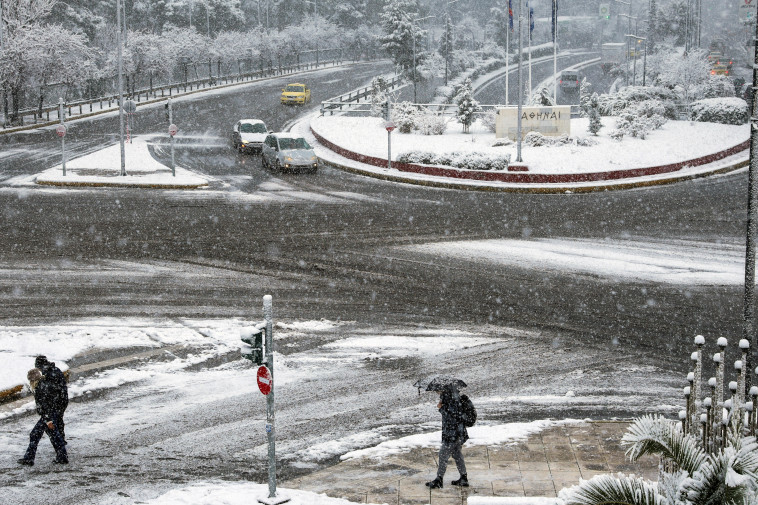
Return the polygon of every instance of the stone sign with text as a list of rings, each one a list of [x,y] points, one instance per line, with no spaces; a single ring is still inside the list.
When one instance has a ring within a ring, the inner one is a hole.
[[[521,119],[522,123],[522,139],[528,132],[535,131],[546,136],[570,135],[571,106],[554,106],[538,107],[522,107]],[[518,129],[518,107],[514,106],[498,107],[496,115],[496,138],[507,137],[516,141]]]

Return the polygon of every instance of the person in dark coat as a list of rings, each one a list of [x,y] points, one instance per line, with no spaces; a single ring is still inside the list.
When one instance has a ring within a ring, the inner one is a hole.
[[[62,418],[62,413],[65,408],[61,408],[60,392],[55,383],[43,375],[40,369],[34,367],[27,375],[32,390],[34,394],[37,412],[41,417],[29,434],[30,441],[24,457],[18,460],[18,464],[33,466],[38,445],[44,433],[47,433],[56,452],[54,463],[63,464],[68,464],[68,458],[65,440],[59,427],[63,425]]]
[[[443,478],[446,471],[449,458],[453,457],[460,475],[459,479],[451,481],[453,485],[465,487],[469,486],[465,464],[461,449],[463,444],[469,439],[467,430],[462,420],[463,409],[458,390],[452,386],[445,386],[440,393],[440,401],[437,406],[442,417],[442,441],[440,450],[437,477],[425,485],[433,489],[443,488]]]
[[[56,366],[54,362],[50,362],[44,355],[40,355],[35,358],[35,367],[41,370],[46,382],[50,383],[53,393],[56,413],[59,413],[60,416],[58,428],[65,441],[65,422],[63,417],[69,401],[68,395],[67,380],[63,372]]]

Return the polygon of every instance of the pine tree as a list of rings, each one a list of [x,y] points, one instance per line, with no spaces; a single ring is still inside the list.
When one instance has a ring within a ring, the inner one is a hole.
[[[591,84],[587,82],[586,76],[580,82],[579,100],[580,110],[580,117],[589,117],[589,113],[588,113],[590,102],[591,95],[590,97]]]
[[[473,97],[471,79],[467,78],[460,87],[455,97],[455,101],[458,107],[457,112],[457,121],[463,125],[463,132],[468,133],[471,125],[473,122],[475,113],[481,110],[478,100],[477,102]]]
[[[412,0],[391,0],[388,4],[385,12],[382,16],[382,22],[385,35],[381,38],[382,46],[402,73],[408,76],[412,74],[414,56],[413,47],[414,29],[412,20],[417,14],[417,4]]]
[[[454,42],[452,24],[449,15],[445,19],[445,27],[440,42],[439,51],[445,61],[445,85],[447,85],[449,69],[452,65],[452,56],[454,49]]]
[[[658,25],[658,12],[656,2],[656,0],[650,0],[650,6],[648,16],[647,44],[647,51],[652,54],[656,51],[656,44]]]
[[[589,118],[589,122],[588,131],[592,134],[596,136],[602,127],[601,117],[599,110],[599,101],[597,93],[593,93],[591,97],[589,102],[589,106],[587,112]]]

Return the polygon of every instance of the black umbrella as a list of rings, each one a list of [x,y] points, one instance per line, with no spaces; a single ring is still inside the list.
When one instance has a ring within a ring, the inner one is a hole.
[[[413,385],[418,388],[420,394],[422,387],[426,391],[441,391],[446,387],[452,386],[453,388],[458,389],[463,387],[467,387],[467,385],[463,380],[447,375],[437,375],[430,379],[421,379]]]

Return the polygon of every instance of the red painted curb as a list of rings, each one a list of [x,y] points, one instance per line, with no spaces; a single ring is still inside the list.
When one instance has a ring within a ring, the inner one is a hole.
[[[421,165],[408,163],[393,162],[392,167],[400,171],[425,175],[490,182],[560,184],[571,183],[608,181],[675,172],[685,167],[705,165],[733,155],[749,148],[749,139],[739,144],[719,152],[686,161],[652,167],[587,173],[569,174],[544,174],[526,173],[521,170],[529,168],[521,165],[514,165],[512,169],[520,172],[504,172],[461,170],[449,167]],[[331,150],[346,158],[363,163],[383,168],[387,166],[387,160],[353,152],[337,145],[323,137],[310,127],[311,132],[319,142]]]

